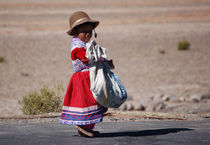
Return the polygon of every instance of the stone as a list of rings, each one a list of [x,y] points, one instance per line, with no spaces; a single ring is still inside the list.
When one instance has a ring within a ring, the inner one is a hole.
[[[156,104],[155,109],[154,111],[158,111],[162,110],[166,108],[166,104],[162,102],[160,102]]]
[[[127,106],[125,102],[124,104],[121,105],[119,109],[122,111],[123,111],[127,110]]]
[[[159,94],[159,96],[158,94],[159,98],[163,98],[164,96],[164,94]]]
[[[202,94],[200,98],[202,100],[206,100],[210,99],[210,94]]]
[[[201,101],[197,98],[193,98],[190,100],[194,103],[199,103]]]
[[[178,99],[182,102],[185,102],[186,100],[186,98],[184,97],[180,97],[180,99]]]
[[[170,97],[169,96],[165,96],[161,99],[164,101],[170,101]]]
[[[159,95],[155,95],[153,99],[153,101],[157,102],[163,100],[161,99],[165,96],[162,94],[157,94]]]
[[[158,51],[160,54],[165,54],[165,50],[163,48],[159,48]]]
[[[137,101],[132,101],[131,104],[133,106],[130,108],[138,111],[144,111],[145,109],[145,108],[140,102],[136,100]]]
[[[146,111],[150,112],[155,111],[153,109],[153,105],[152,104],[148,104],[146,108]]]
[[[131,111],[135,110],[140,111],[145,111],[145,107],[146,108],[142,103],[137,100],[133,100],[131,101],[127,101],[124,103],[118,108],[116,109],[123,111],[127,111],[125,110]]]
[[[166,105],[165,103],[161,101],[156,101],[158,102],[152,102],[150,105],[149,103],[146,109],[148,111],[159,111],[165,109]]]
[[[19,73],[22,75],[20,76],[28,77],[30,75],[27,73],[23,72]]]
[[[169,97],[170,102],[179,102],[180,101],[178,97],[174,95],[169,95],[166,97]]]
[[[150,100],[154,100],[154,96],[150,96],[149,98]]]
[[[127,110],[130,111],[134,110],[134,107],[132,103],[130,102],[128,102],[127,105]]]
[[[133,100],[133,97],[132,96],[128,96],[127,99],[127,101],[129,101]]]
[[[199,103],[200,101],[200,100],[197,95],[194,95],[190,97],[190,101],[194,103]]]
[[[145,111],[145,106],[140,103],[135,105],[134,104],[134,109],[137,111]]]

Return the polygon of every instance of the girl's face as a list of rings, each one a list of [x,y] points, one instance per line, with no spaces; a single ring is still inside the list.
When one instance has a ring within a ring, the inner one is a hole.
[[[77,35],[78,33],[77,37],[81,40],[86,43],[89,41],[90,41],[90,40],[92,36],[92,25],[89,23],[84,23],[86,24],[82,24],[77,31],[78,31]]]

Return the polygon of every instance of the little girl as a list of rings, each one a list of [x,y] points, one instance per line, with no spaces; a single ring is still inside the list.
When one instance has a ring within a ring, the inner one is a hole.
[[[75,72],[71,78],[67,89],[63,104],[63,107],[60,122],[61,124],[65,124],[74,125],[77,127],[79,136],[93,137],[99,135],[99,131],[93,131],[95,124],[101,122],[103,118],[103,115],[108,109],[100,105],[96,102],[91,92],[90,87],[89,69],[88,60],[85,55],[86,53],[86,43],[90,40],[92,36],[92,31],[99,25],[99,21],[94,20],[90,19],[86,13],[82,11],[79,11],[72,14],[69,21],[70,29],[67,33],[72,36],[73,36],[71,48],[71,57],[73,65],[74,71]]]

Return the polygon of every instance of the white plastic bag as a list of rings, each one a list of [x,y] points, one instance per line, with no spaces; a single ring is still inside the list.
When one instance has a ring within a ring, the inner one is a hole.
[[[99,104],[105,107],[114,108],[118,108],[123,103],[124,103],[127,98],[127,94],[125,89],[118,76],[110,70],[110,67],[105,60],[107,56],[106,57],[105,49],[97,45],[95,41],[91,41],[91,42],[87,44],[86,56],[89,60],[90,66],[89,72],[90,70],[90,88],[95,99]]]

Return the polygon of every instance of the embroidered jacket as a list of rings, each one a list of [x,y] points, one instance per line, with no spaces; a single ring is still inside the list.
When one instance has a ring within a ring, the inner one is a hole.
[[[73,37],[71,47],[71,56],[73,67],[75,72],[79,72],[85,69],[89,69],[88,60],[86,56],[85,57],[86,51],[86,43],[82,41],[78,38],[77,37]]]

